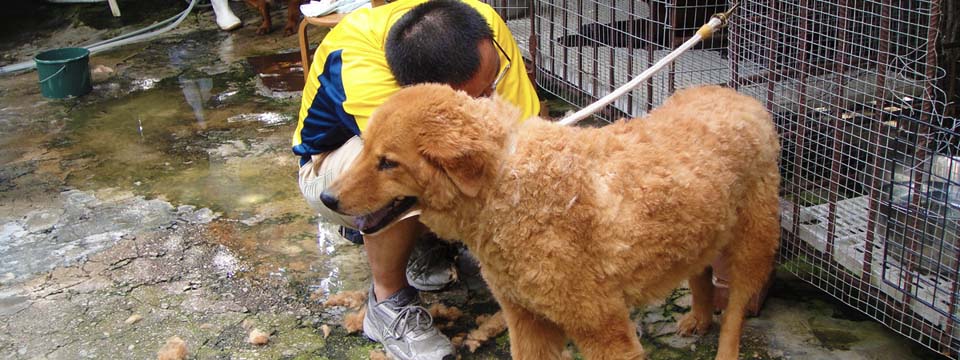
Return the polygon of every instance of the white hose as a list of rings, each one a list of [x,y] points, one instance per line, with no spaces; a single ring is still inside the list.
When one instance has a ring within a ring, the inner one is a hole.
[[[144,28],[84,47],[92,54],[108,50],[116,47],[146,40],[167,32],[178,26],[189,14],[197,3],[197,0],[191,0],[187,8],[177,15],[159,23],[153,24]],[[2,74],[33,69],[36,65],[34,60],[14,64],[0,67],[0,74]],[[144,32],[155,28],[173,19],[173,23],[161,29],[146,33]]]
[[[180,16],[171,24],[161,29],[151,32],[137,35],[132,37],[122,38],[114,42],[88,47],[88,49],[92,54],[110,49],[116,47],[146,40],[169,31],[175,28],[187,17],[194,7],[197,1],[198,0],[192,0],[186,9],[180,13]]]
[[[126,33],[110,39],[104,40],[91,44],[83,46],[86,48],[90,48],[106,44],[137,35],[154,29],[175,21],[182,15],[180,13],[169,18],[155,23],[140,29]]]
[[[629,82],[616,89],[612,92],[584,108],[562,119],[558,123],[562,125],[572,125],[593,114],[619,97],[632,90],[638,86],[666,65],[672,62],[676,58],[695,45],[704,37],[703,33],[705,29],[710,32],[705,33],[707,37],[714,32],[724,21],[721,17],[715,16],[696,33],[696,34],[685,42],[679,47],[671,52],[644,71]]]

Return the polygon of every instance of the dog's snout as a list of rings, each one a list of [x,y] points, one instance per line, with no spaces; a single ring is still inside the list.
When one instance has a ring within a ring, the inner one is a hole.
[[[320,197],[321,201],[325,206],[331,210],[336,211],[338,210],[339,201],[337,197],[330,193],[326,191],[322,192]]]

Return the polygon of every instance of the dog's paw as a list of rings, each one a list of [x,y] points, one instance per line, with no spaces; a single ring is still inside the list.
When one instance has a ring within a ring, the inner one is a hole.
[[[289,36],[294,34],[297,33],[297,25],[295,24],[288,23],[284,28],[284,34],[285,36]]]
[[[709,330],[712,322],[712,317],[708,316],[700,316],[693,312],[689,312],[680,319],[678,323],[678,329],[677,333],[682,336],[703,335]]]
[[[256,33],[259,35],[264,35],[270,33],[271,29],[271,27],[272,26],[264,24],[266,25],[262,25],[257,28]]]

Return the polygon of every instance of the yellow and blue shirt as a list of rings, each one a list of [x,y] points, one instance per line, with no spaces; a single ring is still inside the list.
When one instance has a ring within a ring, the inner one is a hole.
[[[362,134],[374,110],[400,88],[389,69],[385,54],[385,42],[390,29],[401,16],[414,7],[428,0],[402,0],[374,8],[359,9],[346,16],[326,36],[316,51],[303,92],[297,127],[292,140],[294,153],[301,156],[301,165],[313,155],[333,150],[343,145],[351,136]],[[534,88],[527,75],[520,51],[505,23],[490,6],[475,0],[462,0],[473,7],[487,20],[497,41],[512,60],[510,69],[498,85],[497,92],[501,97],[517,105],[523,112],[522,120],[539,113],[539,102]],[[506,59],[501,58],[501,68],[506,65]]]

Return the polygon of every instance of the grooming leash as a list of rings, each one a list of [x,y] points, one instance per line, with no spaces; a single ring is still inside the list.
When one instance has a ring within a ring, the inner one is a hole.
[[[589,116],[595,113],[612,102],[617,98],[634,89],[653,75],[666,65],[672,62],[679,56],[701,41],[706,39],[713,35],[716,31],[727,26],[729,18],[738,7],[740,3],[735,3],[730,9],[725,12],[712,15],[709,21],[698,29],[697,33],[676,49],[671,52],[629,82],[623,85],[612,92],[593,103],[569,116],[568,116],[557,122],[562,125],[572,125]]]

